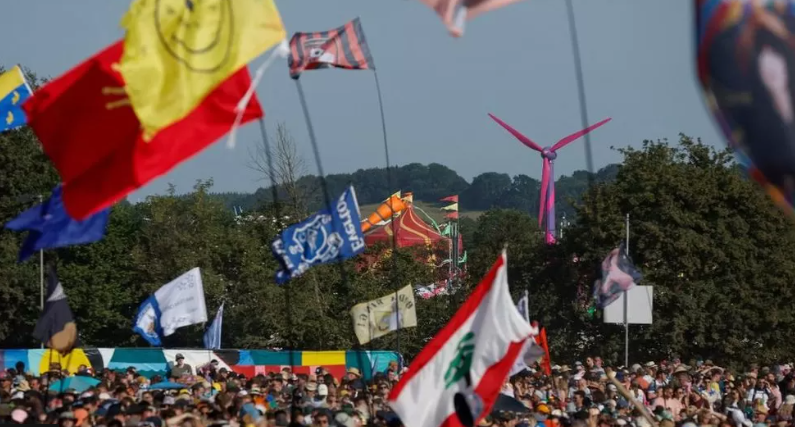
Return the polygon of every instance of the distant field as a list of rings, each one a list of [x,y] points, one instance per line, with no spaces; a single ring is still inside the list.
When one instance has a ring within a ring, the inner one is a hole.
[[[442,211],[440,208],[445,204],[435,204],[419,201],[415,201],[414,205],[420,209],[433,219],[439,223],[444,221],[444,215],[448,212]],[[371,204],[361,205],[360,209],[362,217],[365,218],[375,211],[380,204]],[[481,211],[461,211],[459,216],[476,219],[484,212]],[[425,220],[426,218],[420,211],[416,212]]]

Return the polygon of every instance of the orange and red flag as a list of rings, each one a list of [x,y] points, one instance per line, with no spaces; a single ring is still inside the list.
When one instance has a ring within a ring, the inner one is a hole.
[[[124,81],[117,68],[124,49],[123,42],[119,41],[97,54],[40,89],[23,106],[28,117],[28,123],[41,142],[44,150],[57,168],[63,183],[63,199],[67,212],[74,218],[80,220],[114,203],[208,146],[228,132],[236,118],[235,108],[237,103],[245,94],[251,82],[247,67],[243,67],[211,92],[190,114],[162,130],[151,141],[144,141],[142,128],[126,94]],[[242,124],[264,115],[259,102],[254,98],[248,105],[243,117]]]
[[[540,333],[534,337],[537,344],[543,348],[544,352],[544,357],[542,358],[541,365],[546,375],[551,375],[551,367],[550,354],[547,340],[547,336],[545,328],[540,328]]]
[[[303,71],[324,68],[361,69],[376,69],[359,18],[351,21],[340,27],[328,31],[295,33],[290,41],[289,71],[292,78],[298,79]]]

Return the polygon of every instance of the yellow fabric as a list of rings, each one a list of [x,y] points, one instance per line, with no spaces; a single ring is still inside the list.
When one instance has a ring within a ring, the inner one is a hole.
[[[287,36],[274,0],[135,0],[121,22],[126,32],[123,55],[119,68],[126,84],[126,89],[133,108],[144,129],[146,139],[151,139],[158,131],[183,118],[199,105],[208,94],[238,70]]]
[[[416,327],[417,323],[416,311],[413,286],[409,285],[397,291],[378,299],[354,305],[350,312],[353,320],[355,333],[360,343],[364,344],[376,338],[386,335],[399,328]],[[398,302],[395,304],[396,293]],[[396,307],[398,312],[396,317]]]
[[[21,68],[17,65],[0,75],[0,99],[4,98],[16,90],[19,86],[27,84],[23,74]]]
[[[45,349],[39,363],[39,372],[44,373],[50,371],[50,364],[59,363],[61,370],[66,370],[71,374],[76,374],[80,366],[91,367],[92,365],[82,349],[78,348],[74,348],[71,352],[61,355],[57,350]]]
[[[449,211],[458,211],[458,203],[454,203],[454,204],[449,205],[441,208],[442,210]]]
[[[345,351],[303,351],[301,354],[301,363],[303,366],[344,365],[346,364],[346,356]]]

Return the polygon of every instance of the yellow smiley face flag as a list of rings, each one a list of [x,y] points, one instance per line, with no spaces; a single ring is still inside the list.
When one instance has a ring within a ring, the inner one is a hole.
[[[121,25],[126,31],[123,56],[119,66],[132,106],[144,129],[145,139],[150,139],[160,130],[185,117],[215,88],[243,66],[286,38],[286,32],[273,0],[134,0]]]

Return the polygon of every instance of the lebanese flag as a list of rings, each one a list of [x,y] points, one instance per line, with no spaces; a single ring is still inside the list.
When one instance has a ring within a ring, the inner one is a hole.
[[[476,420],[488,414],[526,340],[533,335],[533,330],[516,309],[510,294],[507,279],[507,260],[505,250],[468,299],[448,323],[415,358],[408,371],[392,391],[389,397],[390,405],[407,427],[458,427],[463,425],[455,413],[454,398],[457,393],[475,393],[482,403],[479,413],[474,415]]]

